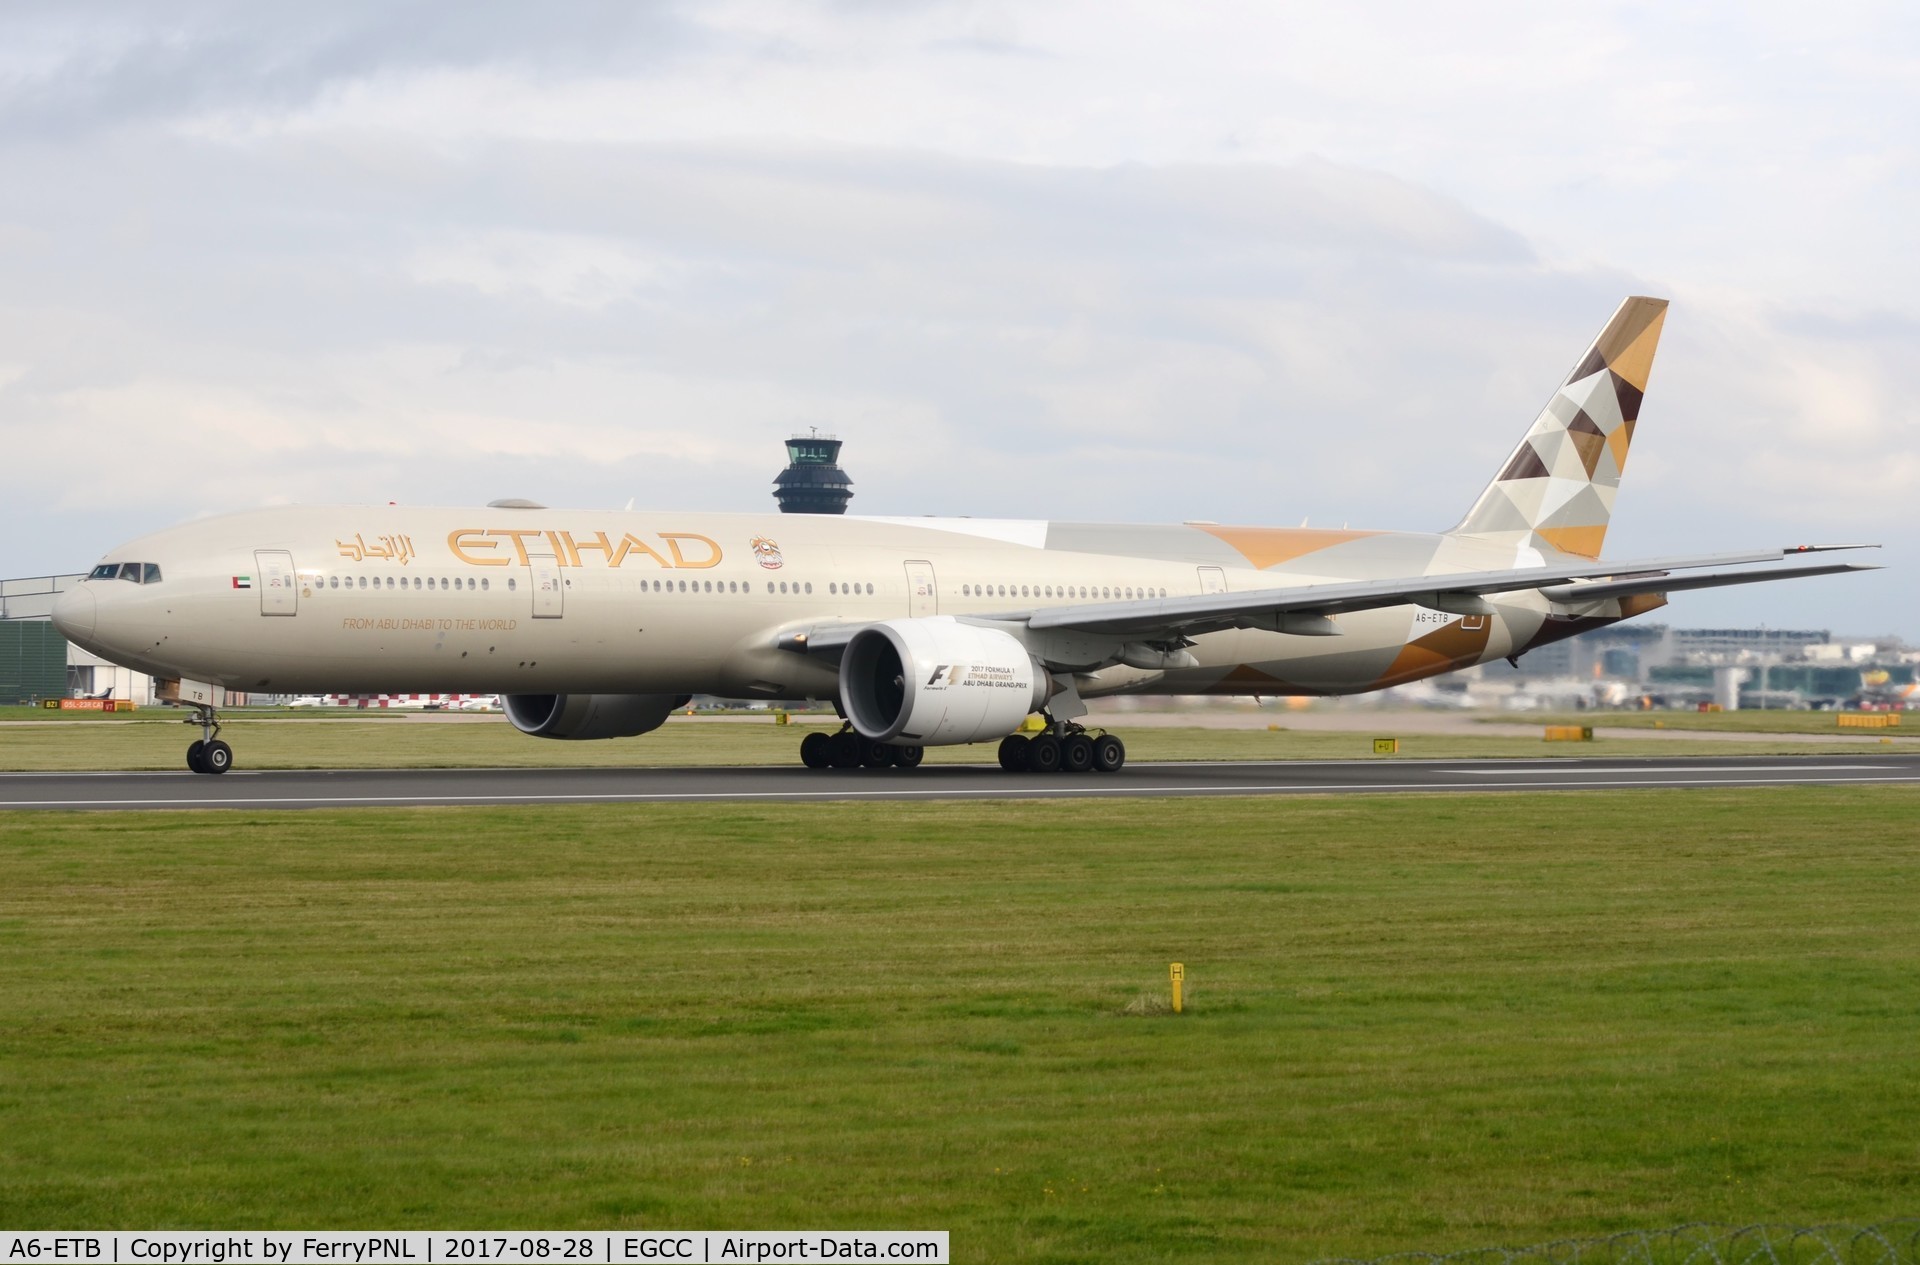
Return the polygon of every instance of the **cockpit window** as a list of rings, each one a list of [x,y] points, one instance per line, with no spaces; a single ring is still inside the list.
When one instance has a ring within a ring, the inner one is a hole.
[[[157,564],[137,562],[120,563],[100,563],[88,575],[88,580],[103,580],[118,579],[143,584],[155,584],[161,581],[161,570]]]

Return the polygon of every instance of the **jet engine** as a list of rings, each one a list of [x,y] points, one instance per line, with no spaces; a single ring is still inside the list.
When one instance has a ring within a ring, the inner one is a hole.
[[[537,737],[573,740],[591,740],[636,736],[660,727],[673,710],[687,703],[688,696],[596,694],[523,694],[502,696],[503,711],[520,732]]]
[[[860,734],[875,741],[925,746],[963,744],[1002,737],[1016,730],[1028,714],[1043,705],[1050,693],[1051,679],[1016,638],[1003,631],[963,624],[952,618],[939,616],[885,621],[856,631],[844,650],[840,674],[841,708]]]

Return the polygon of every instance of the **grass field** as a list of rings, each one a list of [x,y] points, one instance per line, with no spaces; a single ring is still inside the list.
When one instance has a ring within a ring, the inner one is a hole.
[[[956,1260],[1282,1260],[1519,1242],[1685,1222],[1885,1220],[1920,1202],[1920,793],[1894,787],[1755,791],[1147,802],[336,811],[289,814],[7,815],[0,827],[0,1226],[33,1227],[850,1227],[951,1229]],[[1168,961],[1184,961],[1195,1001],[1188,1015],[1126,1015],[1129,1004],[1164,993]]]
[[[740,765],[797,763],[797,745],[805,729],[761,720],[730,722],[674,719],[657,732],[631,739],[581,743],[532,739],[516,732],[502,717],[441,721],[424,717],[285,713],[257,717],[240,715],[227,722],[221,735],[235,748],[237,768],[339,768]],[[175,714],[145,712],[61,722],[0,725],[0,770],[182,769],[185,745],[199,734]],[[1371,758],[1371,734],[1292,730],[1129,727],[1123,717],[1113,722],[1134,761]],[[1755,733],[1750,741],[1609,738],[1591,743],[1546,743],[1540,737],[1402,735],[1399,758],[1485,758],[1595,755],[1808,754],[1809,744]],[[929,749],[929,763],[992,763],[995,744]],[[1822,744],[1815,750],[1836,754],[1887,751],[1876,731],[1850,743]],[[1379,736],[1394,736],[1395,717],[1382,716]],[[1895,746],[1920,747],[1903,738]]]

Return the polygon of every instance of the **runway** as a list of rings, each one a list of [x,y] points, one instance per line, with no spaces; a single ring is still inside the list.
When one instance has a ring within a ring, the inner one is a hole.
[[[1111,775],[1008,774],[993,766],[927,766],[915,771],[815,771],[794,767],[258,771],[237,771],[218,777],[170,772],[0,773],[0,809],[101,810],[206,809],[303,809],[357,807],[793,801],[876,801],[1149,798],[1251,795],[1458,793],[1805,785],[1920,784],[1920,756],[1892,754],[1884,756],[1482,760],[1429,760],[1141,763]]]

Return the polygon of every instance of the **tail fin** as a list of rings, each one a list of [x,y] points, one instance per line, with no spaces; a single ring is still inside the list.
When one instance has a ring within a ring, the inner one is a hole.
[[[1466,534],[1589,558],[1598,558],[1668,305],[1664,299],[1629,297],[1621,305],[1551,400],[1505,465],[1452,534]]]

